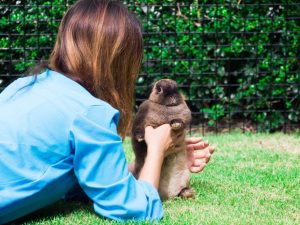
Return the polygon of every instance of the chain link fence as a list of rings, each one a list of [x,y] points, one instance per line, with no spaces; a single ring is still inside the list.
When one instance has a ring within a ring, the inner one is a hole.
[[[141,0],[137,1],[123,1],[140,19],[143,25],[145,46],[145,56],[140,75],[137,81],[136,94],[136,102],[138,106],[147,96],[150,84],[161,78],[170,78],[176,80],[185,96],[189,106],[193,112],[193,121],[190,129],[204,133],[210,131],[218,133],[231,131],[237,129],[244,131],[281,131],[288,132],[300,130],[300,64],[299,60],[300,24],[300,3],[296,1],[245,1],[241,0],[231,1],[221,0],[211,1],[171,1]],[[24,74],[27,68],[42,61],[46,61],[53,47],[58,26],[64,12],[74,1],[60,0],[49,1],[15,0],[8,1],[2,0],[0,7],[0,90],[4,88],[15,79]]]

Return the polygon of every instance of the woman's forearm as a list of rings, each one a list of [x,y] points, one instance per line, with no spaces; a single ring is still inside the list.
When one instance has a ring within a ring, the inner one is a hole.
[[[165,155],[161,154],[147,154],[144,165],[141,170],[139,178],[139,180],[143,180],[148,182],[152,184],[157,190],[159,186],[160,174],[164,156]],[[148,153],[152,151],[150,151],[148,150]]]
[[[144,180],[149,182],[150,183],[157,189],[159,185],[160,174],[163,158],[163,156],[160,156],[150,155],[146,157],[144,165],[142,169],[141,170],[140,175],[138,179]],[[135,162],[131,162],[133,163],[128,164],[128,171],[132,173],[133,173],[135,165]]]
[[[168,124],[164,124],[154,129],[154,128],[148,125],[145,129],[145,141],[147,145],[147,155],[145,159],[145,162],[140,172],[139,179],[140,180],[148,181],[150,183],[158,190],[160,177],[161,169],[164,157],[167,151],[172,143],[171,132],[171,126]]]

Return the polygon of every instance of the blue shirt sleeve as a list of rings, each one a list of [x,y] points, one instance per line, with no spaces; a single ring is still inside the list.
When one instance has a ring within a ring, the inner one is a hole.
[[[144,181],[136,180],[132,174],[128,171],[127,164],[120,137],[117,133],[117,125],[119,117],[119,112],[111,107],[104,105],[96,105],[88,108],[86,112],[77,117],[74,121],[71,130],[71,141],[74,151],[74,171],[80,185],[85,192],[94,203],[94,208],[97,213],[105,217],[120,221],[131,219],[143,220],[145,219],[154,220],[162,218],[163,214],[163,210],[161,201],[157,191],[151,184]]]

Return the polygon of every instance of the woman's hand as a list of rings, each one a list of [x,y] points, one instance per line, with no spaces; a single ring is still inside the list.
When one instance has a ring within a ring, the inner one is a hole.
[[[155,128],[149,126],[145,128],[145,141],[147,145],[148,153],[150,154],[155,153],[153,154],[158,154],[164,156],[166,155],[166,150],[168,150],[172,144],[171,131],[171,127],[169,124],[165,124]]]
[[[202,171],[209,161],[211,157],[215,150],[215,146],[209,146],[209,144],[207,141],[203,141],[202,138],[197,137],[199,138],[191,138],[186,140],[187,150],[187,158],[188,164],[190,171],[194,173],[198,173]]]

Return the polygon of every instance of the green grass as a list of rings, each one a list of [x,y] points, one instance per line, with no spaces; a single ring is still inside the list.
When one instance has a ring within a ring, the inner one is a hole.
[[[300,135],[268,134],[246,134],[235,133],[205,137],[211,143],[217,145],[217,149],[209,164],[203,172],[192,176],[191,185],[198,191],[195,199],[190,200],[174,199],[164,203],[165,217],[159,224],[277,224],[300,224]],[[79,203],[69,203],[59,202],[27,217],[20,222],[31,225],[38,224],[116,224],[116,222],[106,220],[95,215],[92,210],[91,205],[86,205]],[[129,139],[124,144],[129,161],[132,160]],[[135,224],[133,221],[127,224]]]

